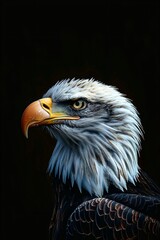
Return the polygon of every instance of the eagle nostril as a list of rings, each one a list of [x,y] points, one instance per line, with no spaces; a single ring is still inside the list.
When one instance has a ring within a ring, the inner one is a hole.
[[[47,106],[44,102],[42,105],[45,109],[49,110],[48,104]]]

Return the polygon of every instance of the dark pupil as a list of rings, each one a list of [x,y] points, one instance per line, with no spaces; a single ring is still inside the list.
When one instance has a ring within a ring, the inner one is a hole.
[[[79,106],[80,104],[80,102],[78,100],[75,104],[77,105],[75,106]]]

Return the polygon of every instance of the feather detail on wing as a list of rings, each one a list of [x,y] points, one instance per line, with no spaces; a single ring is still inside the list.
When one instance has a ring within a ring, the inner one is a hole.
[[[115,239],[120,239],[124,240],[129,239],[142,239],[146,237],[147,240],[149,235],[153,235],[154,239],[158,239],[160,236],[160,222],[158,216],[160,216],[160,199],[157,198],[131,194],[113,194],[108,196],[108,198],[95,198],[91,200],[85,202],[77,207],[70,217],[67,226],[67,240],[74,239],[108,239],[106,240]]]

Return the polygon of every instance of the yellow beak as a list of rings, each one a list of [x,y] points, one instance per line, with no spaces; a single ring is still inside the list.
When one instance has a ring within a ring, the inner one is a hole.
[[[42,125],[55,124],[57,120],[78,120],[79,118],[79,116],[70,116],[65,113],[61,111],[56,111],[56,106],[55,109],[55,113],[54,110],[55,102],[54,104],[51,98],[42,98],[30,104],[24,111],[22,115],[21,122],[22,130],[27,139],[28,137],[28,131],[29,127],[37,126]]]

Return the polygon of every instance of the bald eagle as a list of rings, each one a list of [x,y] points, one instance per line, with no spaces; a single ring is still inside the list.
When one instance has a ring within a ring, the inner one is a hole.
[[[138,159],[141,146],[141,139],[143,136],[143,131],[138,112],[132,102],[115,87],[103,83],[94,79],[66,79],[58,82],[46,92],[42,98],[30,104],[24,111],[22,115],[22,129],[26,137],[28,137],[28,130],[30,127],[42,125],[46,128],[50,135],[56,139],[56,144],[48,166],[48,171],[53,178],[54,202],[54,207],[49,230],[49,239],[55,240],[86,239],[101,239],[105,240],[122,239],[160,239],[160,189],[154,182],[140,167],[138,163]]]

